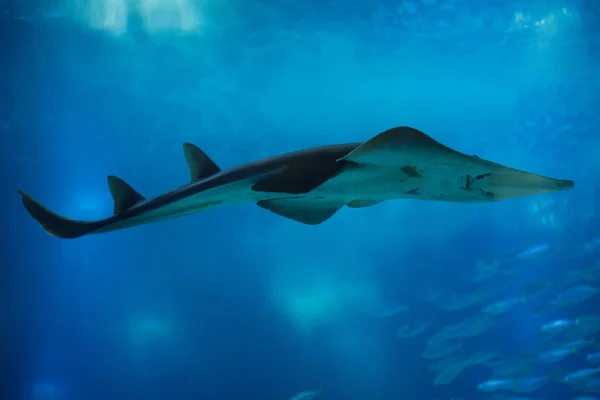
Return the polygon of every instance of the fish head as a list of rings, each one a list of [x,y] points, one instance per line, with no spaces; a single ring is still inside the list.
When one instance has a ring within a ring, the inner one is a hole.
[[[472,171],[459,175],[457,179],[457,186],[461,189],[468,192],[471,196],[477,198],[481,201],[498,201],[512,198],[532,196],[570,189],[574,187],[574,182],[570,180],[555,179],[508,167],[489,161],[476,158],[477,161],[472,164]]]

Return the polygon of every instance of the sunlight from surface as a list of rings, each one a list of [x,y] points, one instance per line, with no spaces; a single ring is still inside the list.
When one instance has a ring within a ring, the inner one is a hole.
[[[38,381],[33,384],[31,391],[31,400],[59,400],[64,399],[64,394],[60,386],[57,382],[51,381]]]
[[[555,34],[559,29],[567,24],[575,22],[579,19],[579,14],[564,7],[555,11],[540,18],[536,18],[527,13],[521,12],[519,11],[514,13],[514,18],[508,32],[529,29],[534,29],[541,34]]]
[[[342,281],[331,274],[309,271],[301,277],[288,275],[276,275],[271,281],[271,295],[276,307],[298,328],[305,331],[309,331],[315,328],[330,325],[355,315],[365,315],[370,306],[376,303],[378,297],[377,288],[369,282],[358,280],[346,280]]]
[[[132,17],[140,20],[144,29],[150,33],[171,32],[188,33],[198,31],[202,23],[202,16],[199,10],[201,3],[190,0],[103,0],[87,4],[85,13],[89,23],[93,28],[103,30],[116,35],[128,33],[129,21]]]
[[[171,342],[176,338],[176,329],[170,321],[152,317],[143,316],[130,319],[128,325],[128,342],[133,347],[145,347],[159,345]]]
[[[103,194],[92,191],[74,191],[69,198],[70,201],[68,207],[65,207],[66,211],[71,217],[93,219],[99,219],[104,218],[112,213],[112,201]]]

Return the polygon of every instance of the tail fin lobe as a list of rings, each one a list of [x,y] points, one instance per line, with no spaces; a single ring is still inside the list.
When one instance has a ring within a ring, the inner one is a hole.
[[[98,228],[97,223],[93,222],[78,221],[69,219],[61,216],[53,212],[42,205],[22,190],[19,190],[23,204],[28,212],[42,227],[47,233],[54,237],[72,239],[80,237],[90,233]]]

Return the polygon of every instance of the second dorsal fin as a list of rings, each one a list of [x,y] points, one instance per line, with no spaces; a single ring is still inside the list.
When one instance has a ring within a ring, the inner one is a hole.
[[[119,214],[134,206],[138,203],[145,200],[145,198],[123,180],[115,176],[112,175],[107,178],[110,191],[113,198],[114,206],[114,214]]]
[[[222,171],[205,153],[205,152],[198,147],[186,141],[183,146],[185,158],[189,168],[191,181],[195,181],[201,179],[203,179]]]

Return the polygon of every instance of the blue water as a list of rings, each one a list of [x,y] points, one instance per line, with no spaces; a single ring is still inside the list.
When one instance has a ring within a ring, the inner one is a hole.
[[[539,279],[596,263],[598,252],[570,258],[577,246],[600,236],[599,213],[600,6],[594,1],[395,0],[365,1],[118,0],[33,2],[4,0],[0,8],[0,184],[2,230],[0,292],[0,398],[17,400],[182,399],[287,399],[304,390],[319,390],[322,400],[484,398],[475,385],[491,376],[486,366],[473,367],[448,385],[433,385],[434,374],[420,356],[427,338],[441,328],[471,316],[483,307],[449,312],[416,300],[435,291],[465,291],[461,277],[480,260],[507,256],[547,242],[560,254],[536,260],[524,275]],[[248,204],[220,208],[188,217],[75,240],[61,240],[45,234],[23,208],[16,190],[22,188],[56,212],[77,219],[99,219],[111,215],[113,207],[105,175],[116,174],[149,198],[187,183],[189,176],[181,146],[186,140],[200,146],[223,168],[301,148],[327,144],[364,141],[389,128],[401,125],[414,126],[452,148],[521,169],[577,182],[570,191],[487,204],[460,204],[399,200],[363,209],[343,209],[321,226],[304,226]],[[483,348],[516,355],[536,349],[539,325],[548,321],[521,304],[502,317],[492,329],[463,343],[467,354]],[[399,304],[406,304],[415,320],[433,320],[433,327],[415,338],[399,340],[395,332],[407,320],[406,312],[369,313]],[[566,400],[576,395],[554,379],[532,396]],[[553,313],[554,318],[594,313],[593,300],[581,309]],[[581,360],[562,368],[568,371],[585,366]]]

